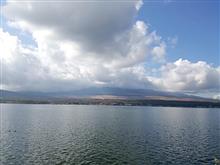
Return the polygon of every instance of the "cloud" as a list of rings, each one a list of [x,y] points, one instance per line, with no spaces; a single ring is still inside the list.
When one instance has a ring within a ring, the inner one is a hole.
[[[108,2],[104,1],[90,2],[80,2],[68,1],[64,3],[52,1],[47,1],[40,3],[33,1],[27,1],[20,3],[16,1],[11,1],[6,3],[3,9],[4,15],[7,19],[8,26],[15,28],[20,31],[28,32],[36,44],[26,42],[22,42],[22,37],[10,34],[6,29],[0,29],[0,49],[3,56],[1,60],[3,76],[1,83],[4,88],[16,90],[61,91],[92,86],[108,86],[138,88],[148,88],[165,90],[184,91],[193,91],[197,92],[205,90],[219,91],[219,86],[220,68],[211,66],[205,62],[201,61],[193,63],[187,60],[180,59],[175,62],[166,64],[160,62],[166,62],[167,48],[170,45],[176,45],[178,38],[170,38],[167,43],[154,31],[150,30],[148,24],[136,18],[137,15],[143,3],[142,1],[122,1]],[[152,75],[152,71],[146,68],[145,64],[152,60],[157,63],[163,66]]]
[[[49,91],[56,90],[60,91],[81,88],[91,86],[109,86],[145,88],[149,86],[150,84],[145,77],[145,71],[144,66],[134,66],[126,68],[118,68],[111,66],[104,66],[108,63],[103,63],[98,60],[82,57],[81,59],[77,55],[77,58],[71,53],[76,54],[81,53],[73,43],[57,43],[52,41],[46,44],[42,41],[37,48],[33,47],[27,47],[27,45],[23,45],[17,36],[12,35],[0,29],[0,48],[4,56],[1,60],[3,77],[1,81],[4,88],[14,90],[32,90]],[[62,54],[62,56],[58,55]]]
[[[3,11],[4,15],[9,21],[9,25],[22,29],[31,33],[35,40],[40,44],[41,40],[53,40],[71,42],[79,47],[80,47],[82,56],[88,54],[90,58],[93,57],[103,61],[110,60],[112,61],[116,59],[118,61],[124,58],[135,58],[135,62],[139,62],[138,58],[142,58],[141,61],[148,53],[146,47],[152,47],[151,44],[156,41],[148,41],[160,38],[154,31],[153,34],[155,38],[150,38],[150,33],[146,24],[141,21],[136,21],[137,14],[143,3],[141,0],[127,1],[122,1],[108,2],[104,1],[80,2],[70,1],[64,3],[59,1],[47,1],[39,3],[35,1],[31,1],[20,3],[14,1],[10,1],[4,6]],[[160,45],[161,40],[156,42],[155,46]],[[122,64],[126,66],[129,64]],[[129,61],[128,63],[134,64]]]
[[[159,46],[155,46],[152,50],[152,54],[154,58],[154,59],[159,60],[164,60],[164,59],[166,52],[166,45],[163,41]]]
[[[157,76],[151,76],[151,71],[147,70],[143,63],[128,67],[116,67],[110,64],[101,62],[92,58],[79,57],[71,54],[81,54],[81,51],[76,46],[71,43],[57,43],[53,41],[46,44],[44,41],[41,41],[37,48],[24,45],[22,43],[17,36],[12,35],[0,29],[0,47],[1,51],[4,55],[2,59],[2,68],[3,75],[2,84],[6,89],[23,90],[39,90],[43,91],[62,90],[68,90],[92,86],[112,86],[119,87],[142,88],[148,88],[164,90],[195,92],[209,91],[216,93],[220,88],[220,68],[212,66],[203,61],[200,61],[193,63],[187,60],[180,59],[172,63],[167,63],[155,72]]]
[[[220,68],[218,67],[214,67],[210,65],[203,61],[200,61],[193,63],[187,60],[179,59],[173,63],[169,63],[164,66],[161,67],[160,71],[161,77],[157,78],[155,77],[151,78],[152,83],[159,88],[162,89],[181,91],[199,91],[212,90],[216,91],[216,92],[220,90]]]
[[[28,32],[36,43],[36,47],[29,45],[23,43],[21,38],[2,31],[1,41],[6,44],[1,44],[3,50],[10,44],[13,48],[8,48],[8,52],[4,53],[3,66],[6,77],[12,77],[4,80],[3,85],[13,89],[30,90],[51,90],[55,86],[61,90],[65,90],[69,88],[76,88],[90,85],[133,86],[139,86],[147,88],[149,86],[149,82],[135,70],[145,63],[148,57],[152,56],[151,52],[155,47],[159,47],[164,44],[161,38],[155,31],[151,32],[148,27],[143,21],[135,20],[138,12],[143,3],[142,1],[114,2],[99,1],[90,3],[69,1],[64,3],[51,1],[47,1],[40,3],[36,3],[36,1],[31,1],[19,3],[15,1],[9,1],[3,8],[4,15],[7,19],[8,25],[21,31]],[[161,58],[166,53],[161,53]]]
[[[51,33],[50,37],[54,39],[65,40],[73,41],[77,43],[81,46],[83,50],[91,52],[99,57],[106,56],[111,56],[108,52],[110,48],[116,48],[115,38],[123,32],[131,28],[136,16],[138,11],[141,6],[141,1],[136,0],[128,2],[105,2],[107,1],[78,2],[70,1],[65,2],[57,1],[47,1],[40,3],[36,3],[36,1],[30,1],[22,3],[19,3],[15,1],[11,2],[9,1],[4,8],[4,13],[8,20],[12,21],[15,25],[31,32],[32,33],[37,33],[38,31],[47,29]]]

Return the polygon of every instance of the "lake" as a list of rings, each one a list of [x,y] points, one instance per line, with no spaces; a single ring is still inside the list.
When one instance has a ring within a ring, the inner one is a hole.
[[[180,164],[184,165],[199,164],[208,164],[213,165],[214,157],[220,158],[220,109],[196,108],[146,107],[116,106],[80,105],[35,105],[13,104],[1,104],[1,115],[0,164],[7,165],[11,164],[22,165],[26,165],[37,164],[41,165],[68,164],[92,164],[97,165],[101,164],[105,165],[110,164],[118,165],[125,164],[133,165],[156,164]]]

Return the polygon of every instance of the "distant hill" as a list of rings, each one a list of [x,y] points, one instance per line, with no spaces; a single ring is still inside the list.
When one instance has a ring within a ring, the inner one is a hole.
[[[0,90],[1,95],[0,96],[1,100],[14,99],[19,99],[17,100],[26,99],[32,100],[59,99],[81,98],[107,99],[143,99],[164,100],[184,100],[191,101],[189,100],[204,101],[216,101],[214,100],[200,97],[191,95],[184,94],[179,92],[171,92],[159,91],[148,89],[134,89],[120,88],[104,87],[102,88],[94,87],[92,88],[87,88],[76,90],[71,91],[53,92],[44,92],[22,91],[14,91]]]
[[[209,99],[191,95],[175,92],[169,92],[159,91],[148,89],[136,89],[114,88],[106,87],[104,88],[88,88],[71,91],[59,92],[44,92],[22,91],[14,91],[0,90],[0,103],[13,103],[36,104],[83,104],[87,105],[91,104],[98,105],[110,105],[133,106],[160,106],[183,107],[208,107],[206,108],[213,107],[220,107],[220,100]]]

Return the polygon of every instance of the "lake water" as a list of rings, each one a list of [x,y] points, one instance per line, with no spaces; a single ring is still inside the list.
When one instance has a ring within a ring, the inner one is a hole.
[[[213,164],[214,157],[220,158],[220,109],[194,108],[147,107],[106,106],[84,105],[31,105],[1,104],[1,114],[0,165],[7,165],[11,164],[20,165],[28,165],[37,164],[41,165],[68,164],[92,164],[96,165],[119,164],[139,165],[152,164],[180,164],[184,165],[199,164]]]

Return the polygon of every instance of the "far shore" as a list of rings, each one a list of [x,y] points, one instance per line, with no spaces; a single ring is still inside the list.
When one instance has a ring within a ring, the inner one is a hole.
[[[49,104],[78,105],[100,105],[119,106],[153,106],[172,107],[186,107],[205,108],[220,108],[220,102],[218,101],[215,102],[211,101],[196,101],[168,100],[158,100],[138,99],[63,99],[43,100],[32,100],[22,99],[6,100],[2,100],[1,98],[0,103],[20,104]]]

